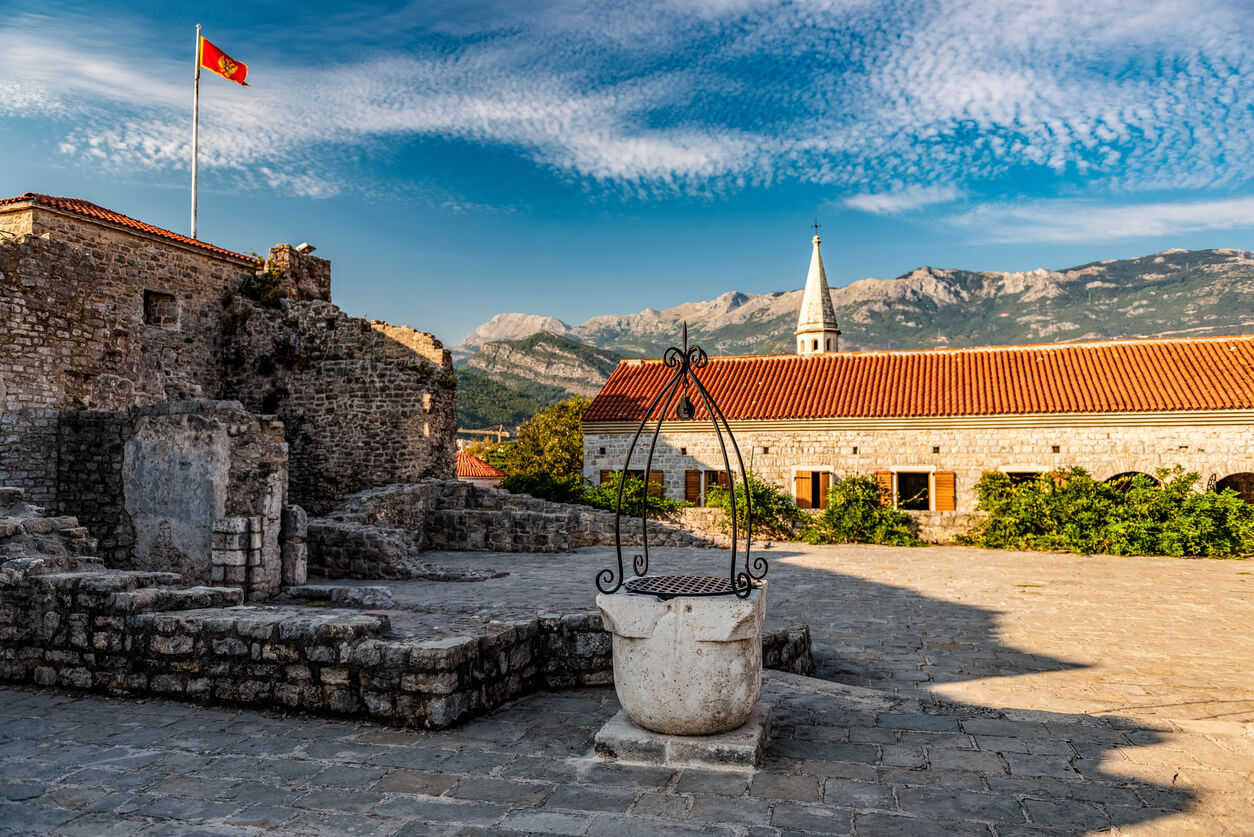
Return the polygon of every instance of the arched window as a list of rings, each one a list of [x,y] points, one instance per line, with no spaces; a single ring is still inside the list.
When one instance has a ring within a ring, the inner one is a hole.
[[[1220,491],[1229,488],[1237,492],[1246,503],[1254,504],[1254,473],[1242,472],[1227,476],[1217,482],[1214,489]]]
[[[812,350],[817,351],[818,349],[818,341],[819,340],[815,339],[812,344]]]
[[[827,337],[826,342],[826,351],[831,351],[831,339]]]

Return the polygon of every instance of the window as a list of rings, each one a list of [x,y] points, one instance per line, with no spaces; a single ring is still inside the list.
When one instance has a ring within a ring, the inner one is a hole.
[[[681,447],[680,450],[681,455],[687,456],[687,451],[686,447]]]
[[[806,509],[824,509],[827,505],[831,482],[831,473],[826,471],[797,471],[794,478],[795,497],[799,508]]]
[[[1052,453],[1056,454],[1060,453],[1061,449],[1059,445],[1053,445],[1052,448]]]
[[[1018,485],[1023,483],[1030,482],[1040,477],[1041,472],[1035,471],[1009,471],[1005,473],[1010,478],[1012,485]]]
[[[599,455],[605,455],[606,453],[606,448],[604,447],[600,447],[599,450]]]
[[[859,452],[859,447],[855,446],[853,447],[852,448],[852,454],[856,456]]]
[[[817,351],[818,347],[818,341],[816,338],[812,343],[812,350]]]
[[[826,351],[831,351],[831,339],[827,337],[826,342]]]
[[[932,453],[935,454],[939,454],[940,452],[940,447],[938,446],[933,446],[932,449]]]
[[[177,300],[173,295],[159,292],[144,290],[143,304],[144,308],[143,315],[145,324],[170,329],[178,329],[178,311]]]
[[[929,472],[898,472],[896,475],[898,508],[910,511],[927,511],[931,509],[929,482]]]
[[[664,472],[660,470],[649,470],[648,490],[651,495],[657,497],[665,496],[664,483]],[[601,484],[611,483],[618,472],[613,470],[600,470],[600,477]],[[626,473],[627,480],[642,480],[645,472],[641,469],[629,469]]]

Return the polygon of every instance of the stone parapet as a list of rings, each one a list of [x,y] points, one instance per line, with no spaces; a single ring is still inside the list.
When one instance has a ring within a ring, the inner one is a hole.
[[[344,609],[242,605],[242,590],[217,587],[178,588],[173,574],[105,570],[91,562],[65,557],[15,560],[0,565],[0,681],[91,690],[116,695],[160,695],[204,702],[283,707],[320,714],[358,716],[401,726],[447,727],[538,689],[608,684],[612,679],[611,641],[597,612],[547,612],[476,625],[473,630],[436,636],[395,636],[386,615]],[[796,673],[812,672],[807,631],[791,630],[763,636],[763,658]]]

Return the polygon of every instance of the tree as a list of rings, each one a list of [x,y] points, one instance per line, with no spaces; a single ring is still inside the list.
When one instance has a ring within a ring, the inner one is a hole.
[[[584,413],[591,402],[588,398],[578,396],[545,408],[521,426],[517,442],[504,454],[502,467],[509,475],[546,474],[556,477],[582,477],[583,465],[583,438],[580,423]]]

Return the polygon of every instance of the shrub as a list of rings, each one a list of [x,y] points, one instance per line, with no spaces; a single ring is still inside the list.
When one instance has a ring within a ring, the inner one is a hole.
[[[645,484],[642,479],[628,478],[623,488],[622,513],[628,515],[640,515],[642,500],[647,503],[648,510],[666,515],[691,504],[662,496],[663,485],[656,483]],[[605,510],[614,511],[616,506],[621,472],[614,472],[610,480],[604,483],[586,488],[583,502],[588,505]]]
[[[801,533],[802,539],[811,544],[854,543],[868,543],[899,546],[921,546],[921,541],[911,532],[909,514],[885,503],[879,483],[869,477],[854,475],[834,480],[829,491],[827,506]]]
[[[615,473],[612,481],[596,486],[589,486],[579,476],[542,473],[509,475],[501,481],[500,487],[513,493],[527,494],[531,496],[555,502],[585,505],[604,510],[614,511],[617,500],[619,474]],[[647,493],[645,483],[638,479],[628,479],[624,487],[622,513],[628,515],[640,515],[642,497],[646,498],[650,512],[667,514],[689,504],[657,495],[662,486],[656,483],[651,483],[655,493]]]
[[[765,481],[752,472],[747,473],[747,484],[749,503],[745,503],[745,485],[736,485],[737,518],[736,523],[740,531],[745,531],[751,512],[754,533],[779,539],[792,539],[795,525],[803,516],[792,497],[776,484]],[[713,486],[706,492],[706,507],[721,508],[726,515],[730,510],[732,503],[731,492],[722,486]],[[730,530],[730,524],[725,517],[725,526]]]
[[[1052,550],[1123,555],[1202,555],[1212,557],[1232,557],[1254,554],[1254,508],[1232,491],[1198,493],[1193,489],[1199,476],[1179,468],[1158,470],[1159,482],[1139,474],[1119,486],[1096,481],[1082,468],[1075,467],[1041,475],[1037,479],[1016,485],[1004,474],[986,474],[977,484],[978,508],[989,513],[987,519],[958,541],[995,548]]]

